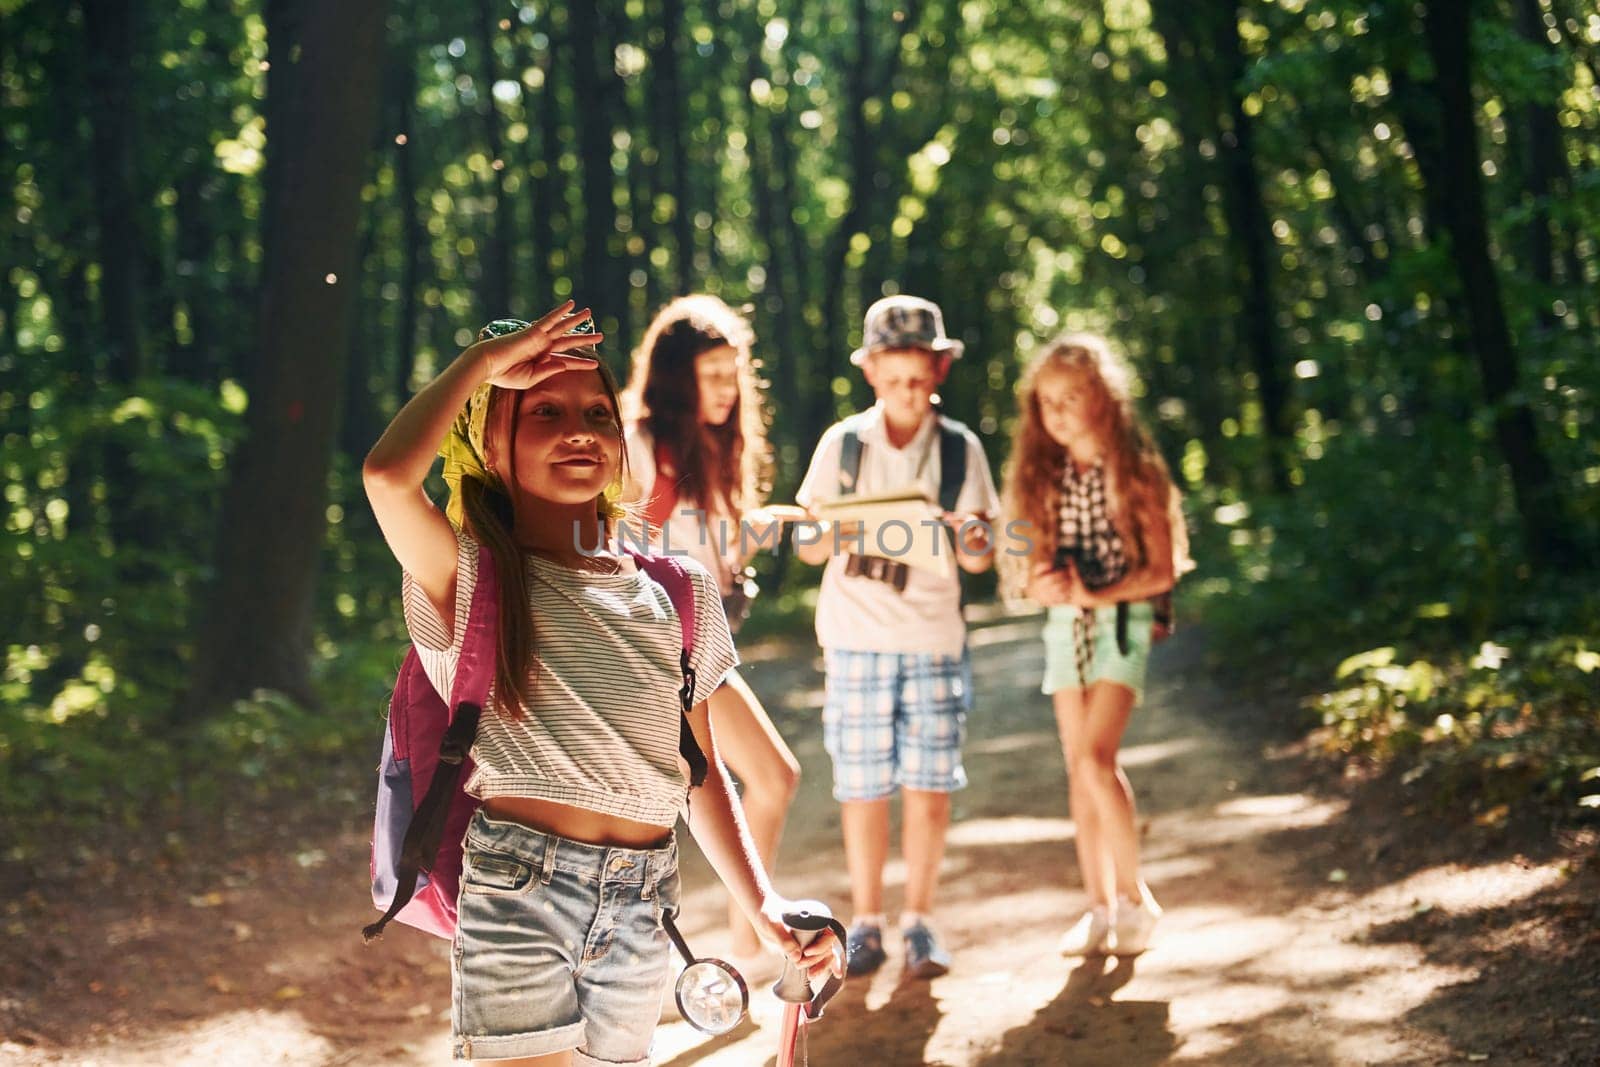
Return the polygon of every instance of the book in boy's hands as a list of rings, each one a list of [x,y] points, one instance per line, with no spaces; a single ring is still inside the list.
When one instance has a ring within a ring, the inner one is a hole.
[[[920,489],[909,488],[886,493],[846,495],[814,503],[811,509],[815,518],[846,526],[860,522],[862,529],[861,539],[840,539],[845,546],[866,555],[889,558],[945,578],[955,576],[954,548],[944,529],[942,509]]]

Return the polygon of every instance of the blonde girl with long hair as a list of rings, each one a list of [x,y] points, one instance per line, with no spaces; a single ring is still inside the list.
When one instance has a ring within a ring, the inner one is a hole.
[[[1098,334],[1070,333],[1048,344],[1026,369],[1019,385],[1019,413],[1003,494],[1007,520],[1027,523],[1028,551],[1002,555],[1007,587],[1046,607],[1044,693],[1051,695],[1069,776],[1069,800],[1081,873],[1091,906],[1061,941],[1061,951],[1070,955],[1136,955],[1144,950],[1162,910],[1140,875],[1134,795],[1116,757],[1130,714],[1142,699],[1148,654],[1157,622],[1152,599],[1166,594],[1191,563],[1177,486],[1133,405],[1130,370]]]
[[[772,889],[718,755],[707,699],[737,662],[711,575],[685,560],[694,587],[697,638],[685,672],[681,631],[670,597],[615,541],[625,469],[616,383],[598,356],[599,333],[573,333],[591,320],[569,300],[533,323],[499,319],[402,408],[365,459],[364,486],[385,539],[403,570],[403,601],[408,629],[431,682],[447,695],[463,651],[463,633],[483,553],[490,554],[501,583],[495,681],[471,750],[474,768],[465,788],[483,801],[466,832],[457,934],[451,958],[453,1056],[536,1067],[646,1062],[671,970],[663,919],[680,905],[675,826],[680,815],[749,920],[795,962],[813,973],[844,967],[835,940],[803,950],[780,920],[788,904]],[[442,454],[450,501],[441,511],[422,488],[436,454]],[[684,718],[707,767],[694,787],[680,756]],[[679,689],[692,671],[691,712],[684,712]]]
[[[736,631],[750,597],[743,569],[754,548],[775,533],[771,514],[761,507],[770,455],[765,435],[766,415],[752,350],[753,331],[744,317],[713,294],[694,294],[669,301],[651,320],[635,353],[629,385],[622,398],[629,470],[624,498],[642,510],[668,551],[690,554],[716,577],[730,624]],[[743,787],[742,805],[761,859],[771,871],[801,769],[750,685],[734,670],[710,697],[710,714],[724,760]],[[782,958],[767,951],[737,902],[730,899],[731,961],[752,983],[777,976]]]

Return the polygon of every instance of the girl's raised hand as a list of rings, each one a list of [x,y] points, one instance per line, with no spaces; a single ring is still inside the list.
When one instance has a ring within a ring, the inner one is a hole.
[[[575,301],[569,300],[553,309],[530,326],[515,333],[483,339],[473,345],[484,361],[486,382],[497,387],[516,390],[527,389],[563,371],[594,368],[597,361],[591,357],[571,354],[571,350],[593,346],[603,340],[603,333],[570,333],[580,323],[591,321],[592,313],[588,307],[574,312]]]

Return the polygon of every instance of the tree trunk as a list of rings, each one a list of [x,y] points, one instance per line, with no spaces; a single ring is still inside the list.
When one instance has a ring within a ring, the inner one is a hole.
[[[762,347],[762,361],[775,386],[777,396],[788,398],[799,395],[796,365],[799,350],[796,341],[798,332],[793,321],[796,303],[785,262],[782,231],[778,218],[779,208],[774,195],[771,177],[771,124],[763,122],[763,108],[747,96],[749,175],[756,228],[765,249],[766,279],[760,304],[767,312],[768,321],[776,323],[778,330]],[[763,74],[758,49],[752,47],[748,53],[745,82],[748,88]],[[776,423],[771,430],[775,437],[781,430]]]
[[[266,29],[268,62],[266,84],[266,97],[263,108],[266,140],[262,190],[261,226],[262,242],[262,279],[267,276],[275,243],[270,236],[275,233],[281,209],[279,197],[283,187],[280,132],[285,133],[289,103],[293,99],[296,50],[301,41],[302,27],[311,0],[263,0],[263,16]],[[246,377],[247,382],[256,370],[252,367]]]
[[[507,174],[499,108],[492,92],[499,75],[494,42],[499,33],[494,0],[478,0],[478,16],[480,63],[479,107],[483,122],[485,143],[491,160],[494,203],[492,230],[486,237],[483,261],[484,275],[480,288],[480,307],[485,321],[510,315],[513,308],[513,285],[511,261],[511,247],[515,231],[512,199],[507,189]]]
[[[553,221],[558,212],[564,211],[565,181],[560,165],[562,150],[559,128],[560,112],[557,89],[560,66],[557,59],[559,49],[563,47],[551,25],[543,61],[544,77],[538,102],[541,158],[531,168],[533,197],[531,229],[534,263],[534,288],[539,300],[532,313],[541,314],[546,307],[555,303],[555,288],[551,265],[554,237]]]
[[[327,487],[350,310],[354,294],[360,196],[379,98],[385,5],[380,0],[308,6],[291,101],[278,108],[278,203],[296,205],[266,237],[272,246],[261,309],[260,372],[252,390],[244,439],[232,461],[218,543],[217,575],[206,620],[198,634],[193,686],[173,718],[191,719],[215,712],[225,701],[263,686],[314,704],[308,666],[316,574],[324,534]]]
[[[422,262],[428,256],[427,238],[417,201],[416,159],[418,130],[415,120],[416,72],[415,48],[409,25],[404,25],[391,45],[392,82],[395,86],[393,139],[396,207],[400,214],[402,250],[401,273],[399,284],[400,309],[397,318],[391,383],[395,411],[412,395],[411,381],[418,341],[418,291]]]
[[[1434,92],[1438,106],[1440,159],[1429,181],[1439,183],[1440,224],[1451,245],[1452,257],[1464,294],[1473,350],[1477,356],[1485,398],[1493,413],[1497,441],[1510,470],[1514,494],[1531,563],[1537,568],[1550,573],[1578,559],[1566,505],[1539,440],[1536,421],[1528,402],[1519,395],[1519,357],[1510,332],[1490,248],[1485,213],[1472,91],[1471,22],[1456,0],[1427,0],[1424,9],[1424,32],[1434,67]]]
[[[136,227],[141,209],[134,146],[136,95],[133,82],[133,50],[142,11],[136,0],[85,0],[84,11],[92,136],[91,164],[100,272],[99,287],[108,375],[116,383],[127,385],[146,370],[142,323],[142,267],[145,248]]]
[[[1247,341],[1256,378],[1268,451],[1268,475],[1275,491],[1286,494],[1291,488],[1289,469],[1294,446],[1294,416],[1291,410],[1289,384],[1278,347],[1272,262],[1273,240],[1255,158],[1254,133],[1239,84],[1246,71],[1236,11],[1231,4],[1214,16],[1215,49],[1227,89],[1227,122],[1221,137],[1225,208],[1238,253],[1236,278],[1244,307],[1243,334]]]
[[[593,4],[574,3],[569,10],[575,99],[580,112],[576,117],[582,173],[583,207],[582,275],[573,292],[579,307],[593,307],[597,327],[612,336],[612,346],[616,344],[615,332],[625,316],[625,308],[618,307],[610,245],[615,226],[614,177],[611,165],[612,118],[607,103],[606,77],[614,77],[610,63],[611,41],[600,42],[600,24]],[[608,61],[602,66],[599,59],[602,50]]]
[[[1555,108],[1547,101],[1529,101],[1522,106],[1522,132],[1527,174],[1525,184],[1531,210],[1526,233],[1526,252],[1529,272],[1544,288],[1538,309],[1539,321],[1548,331],[1560,327],[1548,303],[1549,291],[1557,284],[1555,269],[1559,262],[1572,297],[1587,305],[1593,304],[1593,294],[1581,289],[1582,270],[1576,255],[1581,236],[1553,218],[1552,205],[1571,200],[1572,182],[1565,152],[1564,139]],[[1516,0],[1519,31],[1526,40],[1548,56],[1556,59],[1556,49],[1545,33],[1542,10],[1537,0]],[[1563,90],[1571,86],[1570,79],[1564,79]]]
[[[654,51],[652,62],[656,83],[653,140],[660,148],[661,164],[669,168],[673,212],[671,226],[674,237],[676,296],[694,291],[696,277],[694,228],[692,215],[687,146],[684,137],[683,92],[680,76],[680,44],[683,38],[683,0],[661,0],[662,41]]]

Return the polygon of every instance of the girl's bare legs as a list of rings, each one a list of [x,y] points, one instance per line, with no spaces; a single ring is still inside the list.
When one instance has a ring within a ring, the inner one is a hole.
[[[712,725],[723,760],[743,786],[742,807],[761,861],[770,875],[788,811],[800,778],[800,765],[779,734],[750,686],[734,670],[709,698]],[[736,903],[729,902],[729,916],[733,954],[747,958],[761,952],[760,939]]]
[[[1093,844],[1096,849],[1096,875],[1100,887],[1092,894],[1095,904],[1107,904],[1112,893],[1139,900],[1139,830],[1134,821],[1133,790],[1116,759],[1133,705],[1133,689],[1110,681],[1097,681],[1082,695],[1062,720],[1062,744],[1067,746],[1067,772],[1074,783],[1074,819],[1077,819],[1077,799],[1081,794],[1097,817]]]
[[[1083,884],[1092,905],[1109,907],[1113,899],[1115,880],[1114,868],[1107,863],[1099,814],[1094,793],[1090,790],[1087,775],[1078,769],[1087,747],[1087,713],[1082,689],[1069,688],[1056,691],[1052,696],[1069,780],[1069,811],[1074,823],[1076,852]]]
[[[1109,905],[1115,893],[1137,899],[1140,891],[1138,845],[1134,798],[1129,782],[1117,762],[1117,754],[1133,706],[1134,694],[1127,686],[1102,681],[1085,690],[1068,688],[1055,693],[1055,708],[1069,775],[1069,801],[1076,828],[1079,860],[1092,902]]]

